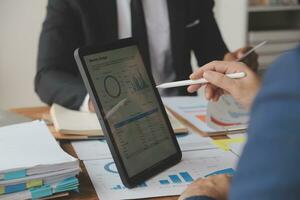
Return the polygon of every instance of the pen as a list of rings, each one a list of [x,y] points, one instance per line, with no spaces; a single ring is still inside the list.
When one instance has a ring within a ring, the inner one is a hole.
[[[202,78],[201,79],[195,80],[190,80],[178,81],[174,82],[166,83],[156,86],[158,88],[171,88],[185,86],[199,84],[204,84],[209,82],[206,79]],[[238,72],[240,73],[226,74],[226,76],[232,79],[237,79],[242,78],[246,76],[246,73],[244,72]]]
[[[267,41],[264,41],[260,43],[247,52],[240,58],[235,61],[239,62],[248,56],[253,52],[267,43]]]
[[[208,82],[203,78],[202,79],[196,80],[187,80],[174,82],[166,83],[156,86],[158,88],[171,88],[185,86],[197,84],[204,84]],[[264,41],[260,43],[247,52],[240,58],[236,60],[238,62],[242,60],[248,56],[253,52],[267,43],[267,41]],[[236,79],[242,78],[246,76],[247,75],[243,72],[239,72],[241,73],[227,74],[227,75],[229,78]]]

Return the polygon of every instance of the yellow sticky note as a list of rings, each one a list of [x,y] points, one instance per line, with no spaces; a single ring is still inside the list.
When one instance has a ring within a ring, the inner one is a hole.
[[[3,186],[0,186],[0,195],[3,194],[4,194],[5,190]]]
[[[42,186],[43,184],[42,180],[30,180],[32,181],[28,181],[26,184],[26,188],[31,188],[39,186]]]
[[[242,143],[246,141],[247,140],[243,137],[239,138],[226,139],[218,140],[214,140],[213,143],[217,146],[225,151],[229,151],[230,150],[230,146],[229,145],[233,143]]]

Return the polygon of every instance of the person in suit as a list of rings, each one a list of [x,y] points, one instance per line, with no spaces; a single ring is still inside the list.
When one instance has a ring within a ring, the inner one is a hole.
[[[230,176],[224,175],[213,176],[206,179],[200,179],[189,186],[179,199],[182,200],[223,200],[227,199],[234,200],[280,200],[284,199],[295,200],[300,199],[300,174],[298,173],[300,166],[300,158],[298,154],[300,137],[299,131],[300,125],[300,45],[295,49],[287,52],[278,59],[270,68],[264,78],[261,90],[259,78],[243,64],[234,62],[212,62],[201,68],[195,73],[191,75],[191,78],[197,78],[204,77],[212,84],[208,87],[206,96],[211,100],[216,101],[224,92],[228,92],[238,101],[245,106],[251,108],[251,117],[248,132],[248,140],[238,164],[237,170],[233,177],[232,181]],[[226,77],[223,73],[242,72],[247,72],[247,77],[237,80],[233,80]],[[202,86],[191,86],[187,89],[192,93]]]
[[[199,66],[213,60],[234,60],[240,57],[249,48],[242,48],[232,53],[229,52],[222,38],[213,15],[214,0],[208,0],[126,0],[49,0],[47,8],[47,15],[44,22],[40,38],[37,68],[37,73],[35,79],[35,89],[41,100],[49,105],[56,103],[72,109],[93,110],[92,106],[73,57],[74,50],[79,47],[91,45],[104,45],[124,38],[133,37],[137,42],[146,66],[151,69],[156,84],[172,81],[187,79],[192,70],[190,60],[190,52],[194,51]],[[188,95],[185,89],[181,88],[160,91],[162,96]],[[257,66],[257,58],[252,57],[253,67]]]

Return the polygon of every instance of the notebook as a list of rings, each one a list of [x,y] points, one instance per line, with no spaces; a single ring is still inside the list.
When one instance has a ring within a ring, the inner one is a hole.
[[[103,133],[96,115],[95,113],[83,112],[68,109],[57,104],[53,104],[50,110],[50,114],[56,131],[65,134],[89,136],[103,136]],[[170,120],[173,129],[176,134],[182,134],[188,132],[187,127],[185,126],[178,120],[168,111],[168,116]]]
[[[57,104],[53,104],[51,107],[50,112],[51,117],[56,131],[57,131],[64,134],[81,135],[86,136],[103,136],[103,133],[97,117],[96,114],[87,112],[82,112],[68,109]]]

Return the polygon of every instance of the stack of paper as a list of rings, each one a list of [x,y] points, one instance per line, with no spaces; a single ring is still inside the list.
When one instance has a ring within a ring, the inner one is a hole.
[[[47,128],[44,122],[34,121],[0,128],[0,151],[2,154],[0,157],[0,199],[16,200],[21,199],[37,199],[59,193],[78,189],[78,181],[76,177],[80,170],[78,160],[69,155],[62,150]]]
[[[50,112],[56,131],[64,134],[80,136],[92,136],[94,140],[96,136],[103,137],[103,133],[99,122],[97,117],[95,113],[83,112],[68,109],[54,103],[51,108]],[[167,113],[175,133],[179,134],[183,133],[187,133],[187,128],[180,122],[170,113]],[[84,138],[78,138],[81,139],[86,139]]]

